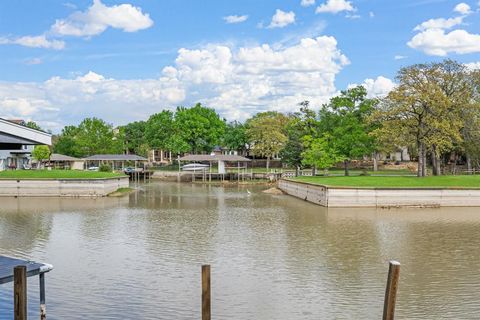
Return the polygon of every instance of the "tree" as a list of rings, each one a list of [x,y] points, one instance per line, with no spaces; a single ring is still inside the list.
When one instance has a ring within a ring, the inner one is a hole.
[[[285,146],[288,139],[286,133],[286,126],[288,119],[286,116],[278,112],[269,111],[269,112],[258,113],[254,117],[247,120],[247,128],[246,133],[250,143],[253,154],[259,156],[266,157],[267,159],[266,168],[269,169],[270,159],[279,153]]]
[[[45,145],[37,145],[32,152],[32,154],[33,158],[37,160],[39,162],[49,159],[51,153],[49,147]]]
[[[76,153],[82,156],[87,156],[97,154],[105,154],[120,153],[122,150],[121,145],[115,137],[114,131],[112,125],[108,124],[103,120],[96,118],[86,118],[81,122],[76,131],[75,137],[74,137]]]
[[[125,150],[128,154],[132,153],[143,156],[146,156],[148,152],[148,148],[146,136],[146,131],[147,123],[144,121],[136,121],[119,128],[123,137]]]
[[[422,177],[427,175],[426,163],[428,150],[431,149],[435,175],[440,173],[440,154],[453,148],[455,141],[461,141],[460,129],[462,125],[460,111],[464,105],[461,97],[460,83],[454,80],[455,76],[450,72],[454,70],[449,61],[441,63],[427,64],[419,64],[403,68],[399,72],[397,76],[398,85],[380,104],[374,116],[382,122],[382,127],[377,129],[377,133],[389,137],[403,137],[406,143],[415,143],[418,155],[418,167],[417,176]]]
[[[198,103],[193,108],[178,107],[174,119],[175,130],[177,135],[178,135],[172,143],[174,146],[183,148],[186,144],[190,147],[190,151],[194,153],[203,152],[210,152],[220,143],[225,131],[226,125],[224,120],[220,118],[214,109],[205,107]]]
[[[375,99],[368,99],[365,87],[359,86],[342,92],[339,96],[332,98],[329,103],[323,106],[319,113],[319,132],[323,135],[327,135],[336,141],[336,148],[339,154],[344,160],[345,175],[349,176],[349,164],[350,160],[371,154],[375,150],[374,137],[369,134],[373,129],[368,119],[374,110],[375,105],[379,102]]]
[[[228,124],[225,130],[223,138],[223,145],[231,150],[239,150],[244,151],[248,143],[248,138],[247,138],[245,125],[237,121],[233,121]]]
[[[280,155],[283,163],[296,168],[296,173],[298,176],[298,171],[302,165],[302,154],[305,150],[304,137],[308,135],[312,137],[316,136],[318,123],[315,112],[309,108],[309,101],[304,101],[300,103],[301,106],[300,111],[289,115],[289,120],[286,126],[286,131],[288,140],[283,149],[281,150]],[[312,168],[315,168],[314,164]]]
[[[172,137],[176,134],[174,123],[174,116],[173,112],[166,110],[151,116],[146,123],[145,128],[145,136],[149,146],[153,149],[165,150],[169,150],[174,151],[172,147],[172,141],[176,138]]]
[[[26,124],[27,127],[38,130],[43,131],[42,129],[36,122],[32,121],[28,121]]]
[[[326,170],[342,160],[343,162],[343,157],[339,155],[338,150],[336,150],[332,140],[328,135],[320,138],[314,138],[309,135],[304,138],[305,151],[302,152],[302,163],[313,166],[320,169]]]
[[[62,129],[61,135],[54,136],[53,142],[53,152],[56,153],[70,156],[75,157],[80,157],[84,155],[80,153],[76,146],[76,135],[79,129],[75,126],[67,126]]]

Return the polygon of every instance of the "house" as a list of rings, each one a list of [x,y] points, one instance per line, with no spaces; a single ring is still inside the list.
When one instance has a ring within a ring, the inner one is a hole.
[[[11,121],[0,118],[0,171],[10,169],[22,169],[30,167],[31,158],[31,154],[35,145],[51,145],[51,135],[45,132],[27,127],[26,127],[24,122],[19,120]]]
[[[53,153],[48,161],[50,166],[56,169],[64,169],[79,170],[83,170],[85,166],[85,160],[73,157],[60,154]]]

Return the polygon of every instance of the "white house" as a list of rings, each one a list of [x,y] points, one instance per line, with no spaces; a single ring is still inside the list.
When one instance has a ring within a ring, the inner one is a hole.
[[[20,169],[24,168],[30,164],[31,154],[35,145],[51,145],[51,135],[45,132],[27,127],[19,122],[17,121],[10,121],[0,118],[0,171],[8,169]]]

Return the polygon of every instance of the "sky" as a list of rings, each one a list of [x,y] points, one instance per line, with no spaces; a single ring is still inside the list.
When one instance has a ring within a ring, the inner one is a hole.
[[[438,61],[448,58],[467,64],[469,68],[480,68],[480,1],[422,0],[193,0],[1,0],[0,5],[0,117],[33,120],[46,129],[58,132],[66,125],[76,125],[85,117],[99,117],[116,126],[139,120],[146,120],[151,114],[180,106],[191,106],[198,102],[213,108],[227,120],[243,120],[258,112],[270,110],[285,112],[295,111],[300,101],[309,100],[314,108],[318,108],[330,98],[350,86],[363,84],[371,96],[383,96],[395,86],[395,75],[401,67],[419,63]]]

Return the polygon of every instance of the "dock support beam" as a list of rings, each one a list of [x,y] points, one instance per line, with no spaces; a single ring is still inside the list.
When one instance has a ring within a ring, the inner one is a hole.
[[[202,320],[211,320],[211,300],[210,279],[210,265],[202,265]]]
[[[40,273],[39,277],[40,297],[40,320],[46,320],[46,307],[45,288],[45,275],[44,273]]]
[[[14,320],[27,320],[27,271],[26,266],[18,266],[14,268]]]
[[[395,307],[396,301],[396,297],[398,288],[398,284],[400,272],[400,263],[396,261],[389,261],[389,269],[386,288],[384,306],[383,316],[383,320],[394,320]]]

